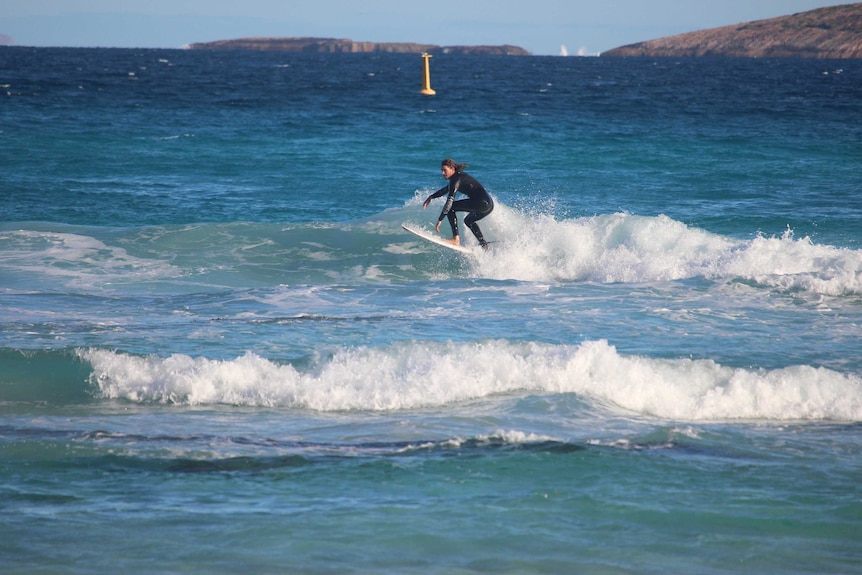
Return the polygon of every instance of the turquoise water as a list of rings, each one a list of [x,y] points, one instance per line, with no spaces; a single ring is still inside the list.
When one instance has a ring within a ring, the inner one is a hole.
[[[0,428],[0,559],[7,573],[236,573],[855,573],[862,558],[862,465],[862,199],[862,68],[860,61],[436,57],[431,62],[434,97],[420,96],[422,58],[406,55],[325,55],[7,47],[0,50]],[[422,211],[422,199],[441,186],[440,159],[466,161],[498,205],[482,226],[494,249],[463,256],[421,241],[400,229],[403,221],[432,228],[442,203]]]

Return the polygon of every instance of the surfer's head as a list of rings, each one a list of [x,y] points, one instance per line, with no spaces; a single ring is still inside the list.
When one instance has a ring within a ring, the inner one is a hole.
[[[453,175],[457,173],[461,173],[467,165],[463,163],[456,163],[452,158],[447,158],[442,161],[441,166],[441,170],[445,178],[448,179]]]

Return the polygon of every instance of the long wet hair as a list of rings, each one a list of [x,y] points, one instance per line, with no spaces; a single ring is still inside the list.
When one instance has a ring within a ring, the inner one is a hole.
[[[446,158],[441,163],[441,167],[446,166],[450,167],[450,168],[454,169],[455,173],[460,173],[469,165],[465,163],[456,163],[452,158]]]

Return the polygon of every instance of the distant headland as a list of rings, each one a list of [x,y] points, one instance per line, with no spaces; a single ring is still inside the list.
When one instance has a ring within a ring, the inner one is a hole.
[[[862,2],[817,9],[786,16],[693,32],[627,45],[604,52],[602,56],[684,57],[688,56],[745,57],[763,58],[778,57],[821,58],[862,58]]]
[[[440,46],[428,44],[408,43],[359,42],[348,39],[316,38],[312,37],[252,37],[190,44],[188,48],[194,50],[246,50],[324,53],[389,53],[474,54],[528,56],[532,54],[520,47],[510,45],[490,46]]]

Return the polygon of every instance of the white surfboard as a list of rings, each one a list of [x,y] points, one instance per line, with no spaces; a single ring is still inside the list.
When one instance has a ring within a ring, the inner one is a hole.
[[[402,228],[407,231],[425,240],[461,253],[469,254],[473,252],[469,248],[451,243],[445,239],[426,230],[419,228],[411,227],[406,224],[402,224]]]

